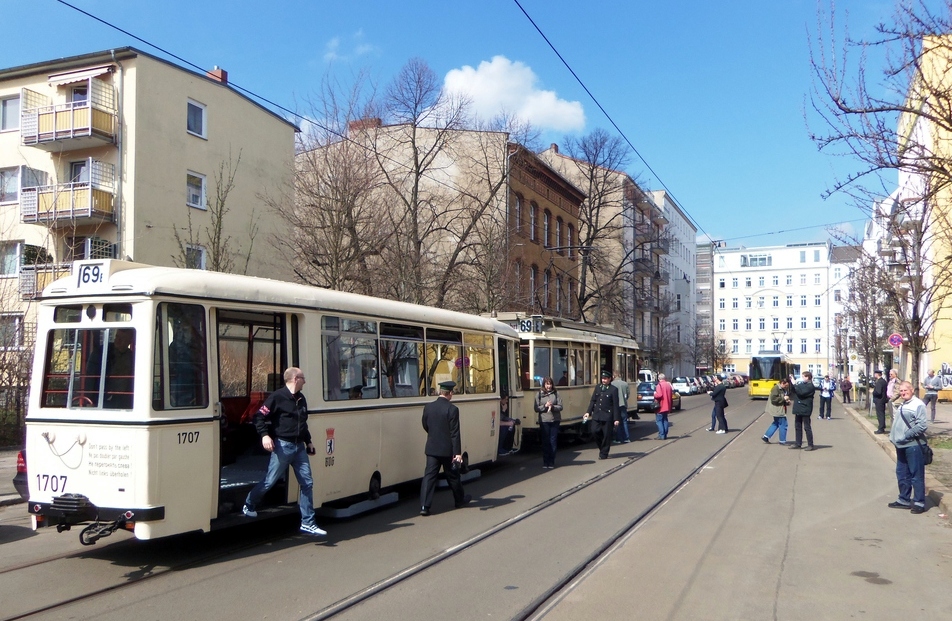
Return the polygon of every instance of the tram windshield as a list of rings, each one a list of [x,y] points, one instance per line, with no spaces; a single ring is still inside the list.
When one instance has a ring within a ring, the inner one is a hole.
[[[782,358],[778,356],[763,356],[752,358],[749,369],[749,376],[750,380],[765,380],[770,379],[779,380],[784,376],[783,369]]]
[[[88,329],[66,328],[52,330],[48,342],[41,407],[76,408],[132,409],[134,401],[134,363],[136,343],[136,331],[131,328],[110,328]]]

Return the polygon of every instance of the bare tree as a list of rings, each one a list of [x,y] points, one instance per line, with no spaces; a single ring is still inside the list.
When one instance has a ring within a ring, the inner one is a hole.
[[[238,157],[221,162],[214,176],[214,193],[207,205],[208,225],[200,225],[193,222],[192,208],[187,208],[186,225],[181,233],[178,227],[173,228],[173,233],[177,246],[177,253],[171,256],[176,267],[200,268],[198,248],[205,248],[205,268],[209,271],[246,274],[258,229],[259,216],[253,209],[250,214],[247,229],[248,244],[246,248],[225,232],[229,214],[228,197],[234,188],[236,175],[241,161],[241,152]]]
[[[894,323],[893,314],[882,286],[884,278],[879,274],[880,266],[870,256],[862,256],[858,266],[851,274],[849,284],[849,295],[844,304],[844,314],[848,325],[855,334],[857,341],[857,349],[863,357],[866,366],[865,371],[866,377],[871,377],[874,369],[879,366],[883,347]]]
[[[886,234],[879,247],[866,258],[878,264],[877,284],[888,301],[910,357],[912,383],[918,387],[921,356],[935,345],[929,339],[940,316],[948,310],[952,272],[947,248],[952,241],[952,228],[948,218],[952,185],[952,156],[944,140],[934,140],[933,136],[948,136],[952,129],[952,84],[948,78],[952,60],[952,2],[947,0],[936,10],[921,0],[900,3],[891,22],[878,25],[874,35],[866,39],[838,38],[834,10],[820,17],[821,29],[828,34],[813,41],[812,64],[816,78],[812,104],[825,129],[811,134],[820,150],[851,157],[858,163],[858,170],[834,182],[829,192],[842,192],[854,198],[857,205],[876,220]],[[886,61],[880,73],[872,70],[870,57],[882,57]],[[891,194],[891,198],[874,210],[878,197]],[[898,173],[899,187],[894,194],[890,185]],[[859,58],[852,64],[854,52]]]

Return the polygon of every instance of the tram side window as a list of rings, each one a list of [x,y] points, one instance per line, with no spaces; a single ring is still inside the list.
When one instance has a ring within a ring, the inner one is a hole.
[[[465,392],[462,355],[462,335],[458,332],[436,329],[428,329],[426,335],[427,340],[425,353],[426,357],[426,372],[428,380],[425,384],[430,395],[438,395],[438,384],[447,381],[453,381],[457,383],[456,393]]]
[[[464,334],[465,354],[462,361],[464,373],[464,382],[466,394],[474,394],[493,393],[495,389],[495,360],[492,335]]]
[[[537,341],[534,350],[532,388],[538,388],[542,386],[542,381],[545,377],[550,376],[550,368],[551,350],[548,345],[540,346]]]
[[[557,386],[569,386],[569,362],[568,349],[564,347],[552,347],[552,376],[553,380]]]
[[[524,343],[520,345],[519,362],[519,375],[521,382],[521,387],[523,391],[528,391],[532,387],[530,375],[529,352],[529,345]]]
[[[324,316],[322,320],[322,348],[324,375],[324,401],[335,401],[353,399],[374,398],[378,397],[377,382],[377,323],[329,316]]]
[[[41,407],[93,408],[112,409],[131,409],[133,405],[134,389],[135,330],[130,328],[117,329],[59,329],[51,331],[47,351],[41,402]]]
[[[627,357],[628,381],[632,382],[636,380],[637,376],[637,357],[635,354],[629,353]]]
[[[584,385],[588,384],[588,369],[586,363],[586,358],[584,346],[570,349],[569,376],[569,385]]]
[[[209,405],[205,310],[203,306],[174,303],[161,303],[157,309],[155,332],[155,344],[153,364],[153,408],[157,410],[184,408],[203,408]]]
[[[383,323],[380,327],[380,360],[379,387],[382,398],[412,397],[425,395],[422,381],[424,374],[423,362],[424,358],[424,331],[422,327]],[[375,375],[373,381],[375,388],[378,383],[378,379]]]

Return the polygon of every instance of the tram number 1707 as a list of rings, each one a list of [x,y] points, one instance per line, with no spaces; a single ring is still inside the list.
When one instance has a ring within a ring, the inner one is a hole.
[[[60,475],[36,474],[37,486],[40,491],[65,492],[67,477],[66,475]]]
[[[177,434],[178,444],[193,444],[198,442],[200,431],[190,431],[188,432],[182,432]]]

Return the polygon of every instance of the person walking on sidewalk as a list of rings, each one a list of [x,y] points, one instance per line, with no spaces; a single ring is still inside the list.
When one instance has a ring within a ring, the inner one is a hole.
[[[725,409],[729,406],[726,397],[727,385],[719,377],[715,375],[714,380],[715,385],[712,390],[708,391],[714,404],[712,414],[712,421],[716,419],[716,434],[725,434],[728,430],[728,425],[726,419]],[[712,430],[715,426],[715,423],[712,422]]]
[[[542,449],[543,469],[551,469],[555,467],[555,461],[557,446],[557,440],[563,407],[563,403],[551,377],[544,377],[541,388],[536,395],[534,402],[534,408],[539,420]]]
[[[925,492],[924,475],[925,467],[920,443],[925,442],[925,434],[928,426],[925,403],[913,395],[914,391],[911,382],[904,381],[899,385],[900,402],[890,430],[890,441],[896,446],[896,473],[899,492],[897,500],[888,504],[890,508],[908,509],[914,514],[925,513]]]
[[[840,383],[840,388],[842,391],[843,399],[843,403],[846,404],[852,403],[851,394],[852,384],[848,377],[844,377]]]
[[[777,430],[779,430],[779,441],[780,445],[786,445],[787,423],[786,414],[790,398],[787,394],[790,385],[789,379],[785,378],[773,386],[769,395],[766,409],[766,413],[773,417],[773,421],[761,439],[766,443],[770,444],[770,439]]]
[[[938,395],[938,391],[942,389],[942,382],[941,378],[937,377],[934,370],[930,370],[927,377],[922,383],[926,390],[923,400],[923,402],[927,407],[931,406],[930,413],[930,422],[934,424],[936,413],[936,406]]]
[[[614,428],[620,424],[618,418],[619,406],[617,389],[610,384],[612,374],[606,370],[601,373],[601,382],[593,391],[588,410],[583,416],[583,422],[587,422],[591,417],[594,427],[593,434],[599,447],[599,459],[607,459],[612,443]]]
[[[898,372],[894,369],[889,369],[889,379],[886,388],[886,397],[888,401],[893,402],[893,406],[894,408],[898,406],[898,402],[901,398],[899,388],[900,381],[898,377]]]
[[[811,451],[815,449],[811,421],[815,391],[812,373],[805,370],[802,374],[802,380],[793,385],[794,400],[792,409],[795,419],[795,429],[796,439],[792,449],[801,449],[804,429],[806,433],[807,446],[805,450]]]
[[[821,385],[819,419],[831,420],[832,399],[835,392],[835,384],[827,374],[822,381]]]
[[[658,377],[659,380],[653,397],[658,401],[659,405],[658,411],[656,414],[656,422],[659,433],[658,439],[663,440],[667,438],[669,427],[668,417],[671,411],[673,403],[673,390],[671,384],[665,379],[667,378],[662,372]]]
[[[884,378],[881,370],[874,370],[873,401],[876,411],[878,425],[875,434],[885,434],[885,411],[888,400],[886,395],[887,383]]]

